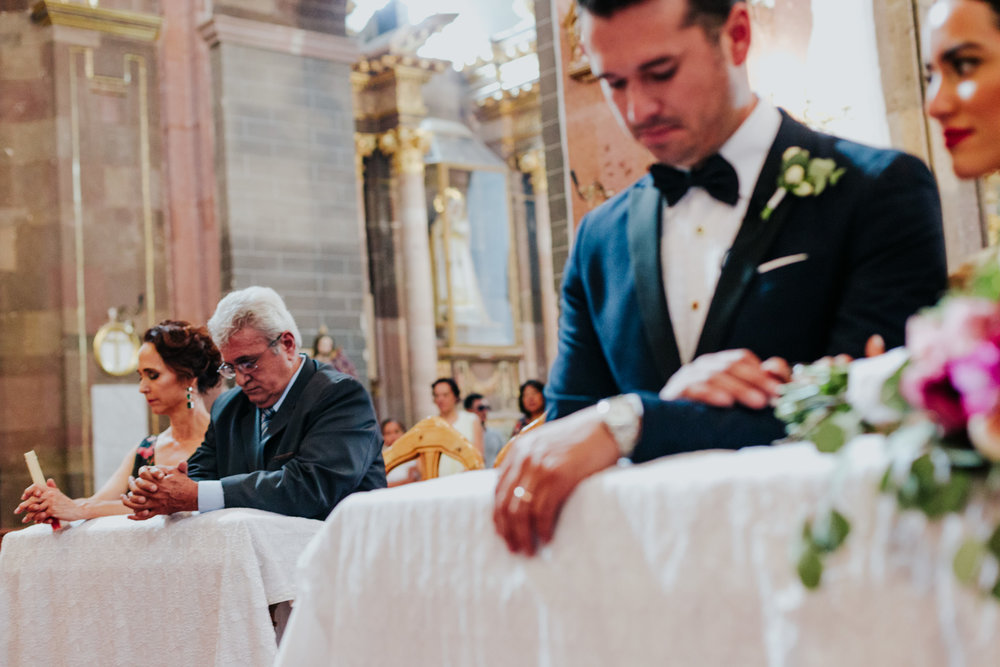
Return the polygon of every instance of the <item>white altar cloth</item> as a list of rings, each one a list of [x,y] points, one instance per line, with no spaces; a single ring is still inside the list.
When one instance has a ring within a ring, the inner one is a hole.
[[[305,546],[323,525],[321,521],[283,516],[259,510],[237,508],[202,514],[184,513],[137,522],[118,516],[76,523],[56,533],[43,524],[5,535],[0,555],[0,665],[78,665],[87,667],[119,665],[168,666],[232,665],[242,667],[271,665],[276,652],[276,640],[267,605],[295,598],[294,565]]]
[[[792,538],[829,488],[835,459],[798,444],[729,452],[700,452],[607,471],[585,481],[565,507],[553,543],[533,559],[511,555],[494,531],[491,514],[496,471],[475,472],[350,497],[338,506],[299,563],[299,594],[275,663],[283,667],[393,665],[438,667],[640,665],[809,667],[819,665],[995,666],[1000,663],[1000,603],[962,589],[951,572],[951,556],[963,535],[986,528],[981,507],[931,526],[918,514],[896,515],[893,499],[878,495],[875,487],[882,471],[881,440],[868,438],[854,444],[852,465],[841,486],[839,506],[854,522],[847,544],[829,561],[821,589],[810,593],[800,584],[790,558]]]

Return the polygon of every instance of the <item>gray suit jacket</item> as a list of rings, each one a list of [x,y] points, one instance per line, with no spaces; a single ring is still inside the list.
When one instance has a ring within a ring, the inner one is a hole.
[[[386,484],[381,450],[382,440],[372,404],[366,391],[357,380],[311,359],[304,359],[303,367],[281,406],[269,424],[269,436],[263,448],[260,443],[258,410],[238,388],[226,392],[213,404],[212,419],[203,444],[189,459],[189,476],[196,480],[221,480],[226,507],[250,507],[295,516],[324,519],[339,501],[354,491],[384,488]]]

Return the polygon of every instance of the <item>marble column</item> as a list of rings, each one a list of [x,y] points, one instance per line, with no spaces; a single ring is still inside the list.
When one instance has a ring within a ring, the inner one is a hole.
[[[535,203],[536,235],[542,318],[546,369],[550,369],[557,355],[558,327],[558,300],[555,291],[555,282],[552,257],[552,235],[548,191],[548,184],[543,149],[533,149],[522,156],[519,161],[519,167],[524,172],[530,174]]]
[[[392,155],[396,186],[394,201],[402,239],[404,315],[408,359],[409,391],[411,398],[410,423],[437,413],[431,397],[430,385],[437,377],[437,354],[434,315],[432,272],[429,243],[427,210],[424,186],[424,168],[423,157],[429,147],[429,135],[423,131],[403,126],[393,129],[379,136],[379,148],[384,154]]]

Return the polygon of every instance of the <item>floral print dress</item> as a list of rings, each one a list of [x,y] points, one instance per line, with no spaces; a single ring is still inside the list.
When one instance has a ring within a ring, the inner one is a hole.
[[[154,465],[154,451],[157,435],[153,434],[145,438],[137,448],[131,476],[138,477],[139,473],[139,468],[145,465]]]

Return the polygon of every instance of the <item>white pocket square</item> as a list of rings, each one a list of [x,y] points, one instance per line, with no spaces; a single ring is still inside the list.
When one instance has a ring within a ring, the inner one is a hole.
[[[758,274],[762,274],[788,265],[804,261],[808,259],[808,254],[803,253],[796,254],[770,260],[759,265],[757,269]]]

